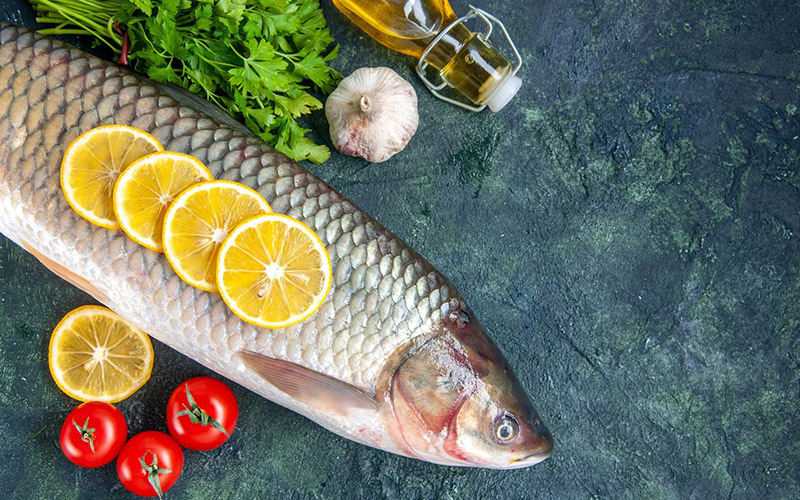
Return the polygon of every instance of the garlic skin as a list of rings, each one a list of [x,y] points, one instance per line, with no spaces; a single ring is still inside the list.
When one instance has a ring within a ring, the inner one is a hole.
[[[341,81],[339,85],[329,96],[325,104],[325,113],[329,122],[331,138],[336,149],[346,155],[362,157],[370,162],[377,163],[383,162],[404,149],[418,127],[417,96],[413,87],[393,70],[386,67],[360,68]]]

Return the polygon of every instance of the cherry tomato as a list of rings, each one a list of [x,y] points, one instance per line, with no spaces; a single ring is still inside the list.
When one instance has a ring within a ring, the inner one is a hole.
[[[228,439],[235,428],[238,417],[238,404],[232,390],[224,383],[212,377],[196,377],[186,381],[175,389],[169,399],[167,410],[167,422],[170,433],[183,447],[194,450],[205,451],[218,447]]]
[[[184,462],[183,452],[177,442],[166,433],[155,431],[146,431],[136,435],[127,442],[121,450],[116,464],[117,474],[123,486],[134,494],[142,496],[160,496],[171,488],[181,473]]]
[[[83,403],[70,412],[62,426],[60,434],[60,446],[62,451],[67,458],[78,466],[90,468],[98,467],[108,464],[117,456],[127,437],[127,425],[124,417],[118,409],[108,403],[95,401]]]

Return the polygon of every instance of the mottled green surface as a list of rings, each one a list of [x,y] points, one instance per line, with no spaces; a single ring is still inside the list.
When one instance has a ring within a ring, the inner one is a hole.
[[[413,83],[420,96],[420,127],[406,151],[381,166],[338,155],[314,171],[426,256],[461,290],[520,376],[557,440],[553,457],[534,468],[508,472],[448,468],[397,457],[349,442],[236,386],[243,414],[230,443],[209,453],[187,452],[187,470],[166,498],[686,498],[790,498],[800,490],[800,6],[800,1],[567,1],[477,2],[507,22],[525,60],[522,93],[501,114],[471,114],[433,99],[414,76],[410,60],[372,43],[324,0],[326,15],[342,51],[336,65],[345,74],[364,65],[390,65]],[[74,405],[52,382],[45,361],[49,332],[65,312],[91,299],[52,276],[30,256],[2,238],[0,252],[0,482],[13,498],[83,498],[126,497],[111,467],[82,471],[66,461],[57,447],[59,424]],[[207,370],[156,342],[156,365],[150,383],[120,406],[133,431],[164,428],[165,403],[171,389],[183,379]],[[309,122],[321,140],[328,140],[322,113]],[[1,18],[28,21],[9,6]],[[453,3],[463,13],[465,1]]]

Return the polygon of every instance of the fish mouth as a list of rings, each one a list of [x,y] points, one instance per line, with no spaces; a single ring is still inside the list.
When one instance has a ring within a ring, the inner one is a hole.
[[[540,448],[536,451],[523,457],[511,460],[508,468],[519,468],[531,466],[543,461],[551,455],[554,447],[554,441],[552,435],[548,434],[542,434],[540,437],[542,442]]]

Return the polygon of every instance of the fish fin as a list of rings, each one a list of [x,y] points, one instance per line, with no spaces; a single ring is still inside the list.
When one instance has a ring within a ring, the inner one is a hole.
[[[88,280],[42,254],[31,245],[22,240],[22,247],[35,257],[46,267],[52,272],[64,280],[95,298],[97,300],[102,303],[108,303],[108,297],[88,281]]]
[[[449,335],[443,335],[430,340],[399,366],[392,381],[393,394],[402,395],[403,402],[413,409],[412,414],[421,420],[428,429],[435,433],[441,432],[451,421],[473,390],[474,377],[467,357],[453,343]]]
[[[169,83],[164,83],[148,80],[148,83],[156,87],[164,94],[174,99],[180,104],[189,106],[198,111],[202,112],[219,123],[235,130],[251,135],[254,135],[245,125],[233,117],[218,106],[195,94],[173,84]]]
[[[238,351],[238,355],[245,365],[277,388],[291,397],[307,405],[314,407],[322,407],[344,416],[353,409],[372,410],[378,411],[378,402],[362,390],[345,382],[300,366],[294,363],[273,358],[251,351]]]

